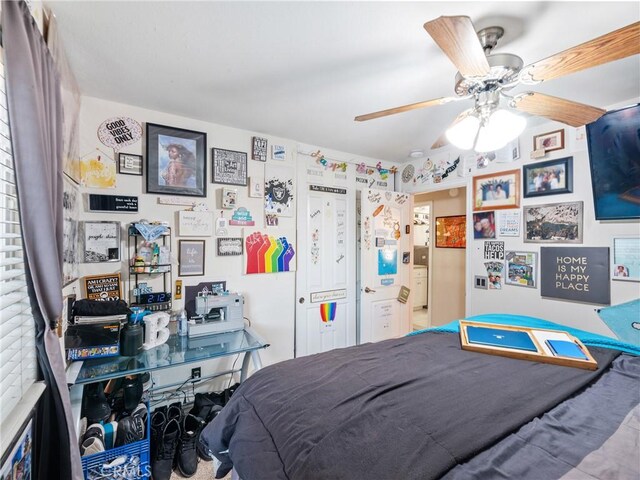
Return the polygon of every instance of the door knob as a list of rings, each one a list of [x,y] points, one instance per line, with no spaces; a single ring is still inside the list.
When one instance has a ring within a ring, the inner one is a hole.
[[[367,285],[367,288],[366,286],[364,290],[365,292],[366,293],[374,293],[377,291],[372,289],[370,289]]]
[[[304,304],[305,300],[305,298],[304,297],[300,297],[299,299],[299,303],[302,304]]]

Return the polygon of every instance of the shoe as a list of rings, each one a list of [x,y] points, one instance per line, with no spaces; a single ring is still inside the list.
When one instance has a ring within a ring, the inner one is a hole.
[[[89,437],[83,441],[80,450],[81,456],[87,456],[95,454],[101,452],[105,451],[104,445],[101,439],[97,437]]]
[[[143,392],[143,384],[139,375],[135,375],[125,377],[122,385],[124,404],[124,411],[130,412],[137,407],[141,400]]]
[[[177,453],[177,466],[181,474],[185,477],[191,477],[196,473],[198,463],[197,444],[200,433],[205,424],[203,420],[198,417],[189,414],[184,417]]]
[[[87,428],[87,421],[86,417],[82,417],[78,429],[79,446],[80,445],[81,445],[84,440],[84,438]]]
[[[83,442],[88,439],[94,437],[99,438],[104,445],[105,431],[103,425],[99,423],[96,423],[89,425],[83,437]]]
[[[104,435],[104,444],[106,451],[114,447],[117,435],[118,425],[118,421],[112,421],[104,424],[103,426],[105,434]]]
[[[106,397],[101,383],[96,383],[85,386],[83,401],[82,416],[85,416],[89,425],[107,421],[112,412]]]
[[[137,407],[131,412],[131,416],[138,416],[142,419],[145,424],[146,425],[148,414],[147,408],[145,404],[143,403],[139,403]]]
[[[169,480],[171,476],[174,459],[180,435],[180,425],[176,419],[171,419],[165,424],[161,433],[157,436],[154,451],[151,460],[152,478],[155,480]]]
[[[118,423],[116,439],[115,443],[115,447],[119,447],[128,444],[142,440],[145,438],[145,427],[144,422],[140,416],[130,416],[122,418]]]
[[[166,408],[157,408],[151,416],[150,435],[150,453],[151,459],[155,459],[157,455],[158,447],[160,443],[166,422]]]
[[[168,407],[166,415],[167,422],[172,419],[176,419],[181,426],[183,418],[182,406],[180,402],[175,402]]]

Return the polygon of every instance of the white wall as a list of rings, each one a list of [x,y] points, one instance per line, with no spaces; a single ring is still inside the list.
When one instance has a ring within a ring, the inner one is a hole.
[[[583,246],[612,247],[612,237],[622,235],[640,235],[639,220],[615,222],[595,220],[589,161],[585,136],[578,140],[585,128],[577,129],[555,122],[547,122],[525,130],[520,137],[520,159],[510,163],[491,162],[488,167],[478,170],[472,165],[472,173],[463,180],[471,189],[472,176],[505,170],[519,169],[526,164],[547,160],[573,156],[574,189],[572,194],[522,199],[520,210],[527,205],[576,201],[584,201],[584,215]],[[467,312],[467,316],[489,313],[508,313],[534,316],[569,326],[607,335],[614,336],[594,310],[600,306],[540,297],[540,287],[534,289],[505,285],[502,290],[485,290],[475,289],[472,284],[474,275],[487,275],[483,264],[483,240],[473,240],[472,221],[473,202],[470,194],[467,207]],[[530,160],[533,136],[562,128],[565,130],[565,149],[548,153],[544,158]],[[640,283],[611,281],[611,305],[640,298]],[[419,192],[429,192],[448,183],[456,186],[461,180],[456,171],[436,186],[429,181],[422,183],[421,178],[403,185],[404,191]],[[525,243],[521,237],[500,237],[496,239],[505,241],[505,249],[540,252],[540,247],[545,244]],[[431,158],[437,161],[450,161],[458,156],[459,152],[450,149]],[[413,160],[417,176],[426,159]],[[638,102],[633,100],[608,108],[613,109]],[[541,276],[538,271],[538,283]]]
[[[206,281],[226,280],[228,290],[241,292],[245,298],[244,316],[251,320],[252,326],[271,346],[260,354],[265,365],[292,358],[294,350],[295,272],[249,275],[243,275],[243,257],[219,257],[215,255],[215,236],[206,237],[206,260],[204,276],[182,278],[183,288]],[[263,175],[265,163],[250,160],[252,136],[259,135],[268,139],[270,145],[274,143],[286,146],[287,157],[284,162],[270,159],[270,149],[268,161],[276,165],[288,165],[294,168],[294,179],[299,145],[294,141],[233,128],[91,97],[83,97],[80,118],[80,156],[93,152],[97,148],[112,156],[112,150],[101,144],[96,134],[99,125],[108,118],[119,116],[131,117],[141,123],[149,122],[203,132],[207,133],[207,198],[183,197],[192,200],[205,202],[212,211],[220,210],[220,192],[223,186],[211,183],[211,147],[248,152],[248,176]],[[173,282],[178,279],[177,258],[178,234],[176,226],[177,211],[189,208],[184,206],[161,205],[157,203],[160,195],[146,193],[146,177],[117,174],[116,189],[98,189],[80,188],[86,198],[88,193],[130,195],[139,196],[139,212],[135,214],[124,214],[88,212],[86,203],[81,210],[80,220],[110,220],[122,222],[121,263],[80,264],[80,284],[75,289],[79,299],[84,297],[82,276],[120,271],[124,281],[128,280],[127,269],[128,256],[125,224],[142,219],[168,221],[172,227]],[[247,187],[238,187],[238,205],[248,208],[256,222],[256,229],[275,235],[285,231],[295,237],[297,217],[279,217],[279,227],[264,227],[263,199],[249,198]],[[304,146],[312,151],[319,149],[335,158],[351,161],[349,168],[355,168],[355,163],[364,162],[375,166],[379,160],[360,157],[319,147]],[[166,382],[176,382],[175,377],[187,376],[191,366],[187,366],[180,371],[160,371],[160,377],[174,376]],[[122,149],[126,153],[145,155],[144,140]],[[203,368],[203,377],[215,368],[227,368],[235,358],[231,357],[218,365],[214,363]],[[229,236],[242,236],[242,227],[229,226]],[[174,300],[173,311],[182,307],[182,300]],[[75,285],[70,285],[63,293],[72,293]],[[225,217],[229,218],[232,210],[225,210]],[[296,252],[297,262],[302,252]],[[304,185],[296,188],[308,188]]]

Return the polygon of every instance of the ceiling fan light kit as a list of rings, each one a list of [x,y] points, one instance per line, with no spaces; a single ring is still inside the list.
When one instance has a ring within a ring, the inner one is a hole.
[[[505,32],[500,26],[489,27],[476,32],[470,18],[466,16],[443,16],[424,24],[425,29],[458,70],[455,80],[454,90],[457,96],[424,101],[355,117],[356,121],[365,121],[416,109],[435,106],[450,102],[474,98],[474,107],[461,113],[440,137],[432,144],[433,149],[442,147],[448,142],[463,150],[473,149],[482,153],[499,149],[520,135],[526,126],[526,118],[513,113],[512,109],[532,115],[542,116],[575,127],[583,126],[596,120],[607,110],[535,92],[525,92],[513,97],[504,93],[520,84],[534,84],[573,73],[640,53],[640,21],[588,41],[526,66],[519,56],[508,53],[490,53]],[[501,96],[507,100],[508,109],[499,107]]]

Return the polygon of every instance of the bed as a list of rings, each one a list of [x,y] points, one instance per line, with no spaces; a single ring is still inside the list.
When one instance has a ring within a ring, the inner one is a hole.
[[[456,323],[373,344],[360,345],[278,363],[258,371],[239,387],[229,403],[201,434],[200,444],[221,462],[215,477],[220,479],[233,468],[242,480],[350,480],[510,478],[527,479],[640,478],[640,347],[530,317],[495,314],[472,317],[468,320],[568,331],[586,344],[600,367],[594,372],[461,350]]]

